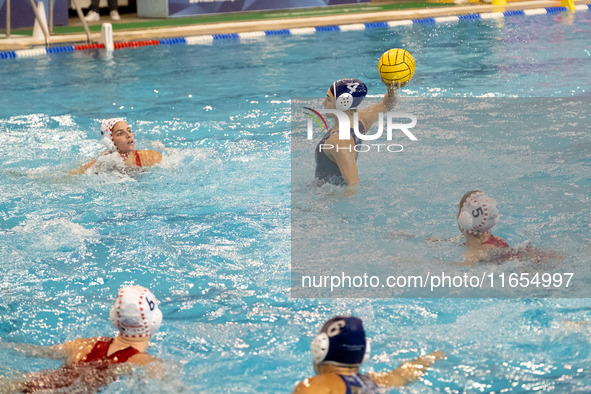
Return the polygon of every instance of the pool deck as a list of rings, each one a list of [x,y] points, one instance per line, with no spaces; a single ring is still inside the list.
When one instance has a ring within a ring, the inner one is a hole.
[[[140,19],[134,14],[123,14],[121,21],[113,22],[106,16],[101,16],[101,21],[92,23],[91,38],[95,43],[100,41],[100,24],[105,23],[113,23],[113,40],[117,42],[221,34],[325,26],[394,21],[479,13],[499,12],[498,7],[486,4],[468,4],[458,5],[450,4],[442,6],[404,9],[384,10],[373,12],[344,12],[336,6],[331,14],[331,8],[324,9],[321,15],[311,12],[309,17],[305,12],[298,12],[304,16],[286,17],[286,13],[269,12],[256,15],[264,15],[264,19],[237,20],[225,21],[221,18],[214,22],[204,22],[198,18]],[[88,42],[80,21],[77,17],[69,19],[69,26],[80,32],[60,32],[56,29],[50,39],[50,45],[77,44],[84,44]],[[45,40],[31,37],[16,30],[9,39],[0,38],[0,51],[24,49],[45,46]],[[504,10],[522,10],[560,6],[560,0],[528,0],[508,2]],[[588,1],[575,1],[575,4],[584,4]],[[389,2],[382,0],[383,4]]]

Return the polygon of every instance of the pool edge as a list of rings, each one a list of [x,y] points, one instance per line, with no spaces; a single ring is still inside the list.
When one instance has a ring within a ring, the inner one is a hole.
[[[492,19],[518,15],[535,15],[567,11],[564,7],[560,7],[558,0],[530,0],[509,3],[500,10],[494,5],[475,5],[387,11],[324,16],[277,19],[261,21],[228,22],[181,26],[122,30],[113,32],[113,39],[116,44],[115,49],[153,45],[188,44],[209,44],[218,39],[232,39],[247,40],[272,35],[286,35],[309,34],[327,30],[336,31],[362,30],[380,27],[392,27],[400,25],[411,25],[417,23],[429,23],[452,22],[462,19]],[[34,57],[52,53],[70,52],[88,49],[105,48],[102,44],[87,45],[87,38],[84,33],[53,35],[50,41],[52,47],[45,49],[45,41],[28,37],[9,39],[0,39],[0,60],[22,57]],[[577,11],[590,10],[591,5],[584,2],[575,2]],[[91,34],[94,42],[100,42],[100,33],[96,32]],[[68,43],[72,45],[60,46],[55,45]]]

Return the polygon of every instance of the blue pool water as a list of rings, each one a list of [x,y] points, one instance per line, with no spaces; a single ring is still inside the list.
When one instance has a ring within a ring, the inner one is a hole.
[[[525,391],[585,392],[591,390],[591,328],[571,321],[591,321],[589,298],[533,299],[295,299],[290,297],[291,153],[290,98],[323,96],[332,79],[357,76],[368,84],[371,96],[383,93],[376,70],[378,56],[390,47],[404,47],[414,55],[418,67],[412,83],[401,92],[401,104],[405,97],[589,97],[591,58],[589,42],[591,12],[572,15],[561,14],[362,31],[268,38],[246,44],[218,43],[212,46],[169,46],[117,51],[110,56],[96,51],[1,62],[0,86],[4,99],[0,111],[0,267],[0,340],[50,345],[79,337],[114,334],[106,316],[118,287],[134,283],[150,287],[160,300],[165,320],[149,352],[178,366],[165,382],[151,381],[139,373],[111,385],[105,392],[289,392],[299,380],[312,374],[309,344],[323,321],[336,314],[354,314],[363,318],[372,343],[372,358],[363,368],[379,371],[438,348],[449,356],[434,366],[421,381],[404,388],[403,392]],[[332,191],[316,193],[304,179],[295,178],[294,191],[304,192],[332,218],[348,222],[369,216],[357,233],[361,238],[372,225],[379,237],[394,240],[388,251],[368,250],[367,260],[389,261],[394,265],[439,261],[441,265],[458,260],[464,250],[457,242],[425,246],[421,239],[430,236],[455,237],[454,208],[479,166],[466,168],[466,175],[449,173],[464,163],[487,161],[495,174],[476,186],[485,188],[498,200],[503,214],[497,232],[513,244],[530,243],[550,248],[566,256],[562,263],[583,270],[589,255],[590,147],[587,129],[558,136],[532,130],[515,130],[511,144],[495,150],[500,159],[469,145],[474,140],[463,132],[439,132],[399,160],[425,158],[421,167],[403,173],[392,185],[388,216],[368,190],[386,191],[373,167],[375,157],[368,155],[359,158],[360,175],[367,187],[347,201]],[[64,172],[96,157],[101,148],[96,131],[101,118],[125,116],[135,132],[137,148],[162,150],[163,164],[142,173],[107,172],[72,177]],[[57,361],[27,358],[0,346],[0,377],[59,366]],[[346,208],[370,201],[354,215]],[[422,207],[436,211],[430,216],[422,215]],[[524,261],[519,270],[536,270]],[[303,171],[312,168],[309,162],[302,162]],[[373,214],[377,203],[383,214]]]

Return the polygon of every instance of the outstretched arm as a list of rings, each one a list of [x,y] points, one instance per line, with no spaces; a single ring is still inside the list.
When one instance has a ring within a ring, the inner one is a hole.
[[[51,346],[40,346],[31,344],[23,343],[19,343],[5,342],[1,341],[0,345],[14,350],[27,356],[32,357],[46,358],[63,361],[67,360],[67,355],[64,344],[60,344]]]
[[[387,92],[381,102],[372,105],[368,107],[358,111],[359,115],[359,119],[363,124],[366,131],[376,122],[380,114],[381,113],[385,113],[391,110],[396,106],[397,102],[397,91],[401,85],[397,83],[388,84],[384,82],[387,88]]]
[[[371,373],[367,375],[379,386],[384,387],[400,387],[406,385],[411,382],[420,379],[424,374],[427,368],[433,365],[435,361],[445,358],[446,356],[442,351],[436,351],[429,354],[418,357],[411,361],[401,364],[401,366],[389,372],[381,373]]]
[[[68,173],[73,175],[77,175],[82,174],[87,170],[93,165],[97,162],[94,160],[84,165],[77,169],[71,170]]]
[[[60,344],[49,346],[43,346],[21,343],[9,343],[0,341],[0,345],[5,346],[28,356],[33,357],[47,358],[67,362],[75,362],[91,351],[96,342],[99,338],[80,338]]]

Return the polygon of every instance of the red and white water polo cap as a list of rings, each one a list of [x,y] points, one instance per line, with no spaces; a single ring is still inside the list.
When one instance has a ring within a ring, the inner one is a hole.
[[[102,142],[106,148],[110,151],[117,151],[116,147],[113,141],[112,133],[114,125],[121,121],[126,121],[121,118],[112,118],[110,119],[105,119],[102,123],[100,128],[101,138]]]
[[[460,231],[472,234],[477,234],[488,233],[497,223],[500,215],[496,206],[497,202],[492,198],[480,191],[478,191],[471,194],[465,201],[460,210],[460,213],[457,220]]]
[[[113,326],[119,330],[121,335],[134,338],[137,337],[151,336],[157,331],[161,324],[162,320],[162,314],[159,308],[159,302],[150,290],[141,286],[130,286],[121,288],[115,303],[110,312],[110,319]]]

